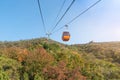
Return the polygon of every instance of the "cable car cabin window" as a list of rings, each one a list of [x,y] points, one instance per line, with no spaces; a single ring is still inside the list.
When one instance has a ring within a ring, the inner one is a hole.
[[[70,37],[70,33],[68,32],[63,32],[62,39],[64,41],[69,41]]]

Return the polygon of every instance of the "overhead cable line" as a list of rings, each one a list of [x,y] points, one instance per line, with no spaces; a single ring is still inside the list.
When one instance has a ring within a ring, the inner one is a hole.
[[[66,0],[64,0],[61,6],[55,19],[54,21],[55,23],[60,14],[65,4]],[[50,32],[47,32],[47,36],[48,34],[52,35],[51,34]],[[52,25],[52,27],[53,27],[53,26]]]
[[[62,5],[61,6],[61,7],[55,19],[56,21],[59,16],[65,4],[66,0],[64,0]]]
[[[41,5],[39,0],[37,0],[38,4],[39,10],[41,17],[42,22],[45,33],[46,33],[46,29],[44,20],[42,12]]]
[[[73,0],[65,12],[56,24],[52,29],[51,32],[55,29],[60,22],[64,17],[71,7],[75,1],[76,0]]]
[[[101,0],[99,0],[93,4],[89,7],[83,11],[77,16],[72,19],[71,21],[66,24],[66,25],[70,24],[78,18],[85,13],[90,9],[99,3]],[[61,27],[55,31],[52,33],[54,33],[60,30],[66,26],[63,26]]]
[[[64,0],[60,8],[56,17],[54,21],[55,22],[59,16],[65,4],[66,0]]]
[[[90,9],[99,3],[101,0],[99,0],[93,4],[85,10],[79,14],[79,15],[74,18],[69,22],[66,24],[70,24],[71,23],[78,18],[85,13]]]

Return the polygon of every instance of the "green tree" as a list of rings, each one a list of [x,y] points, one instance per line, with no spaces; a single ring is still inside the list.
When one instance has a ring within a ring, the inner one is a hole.
[[[0,80],[11,80],[9,79],[14,80],[19,80],[19,76],[20,78],[19,74],[19,70],[21,67],[20,63],[15,60],[8,58],[4,56],[0,56],[0,77],[1,79]]]

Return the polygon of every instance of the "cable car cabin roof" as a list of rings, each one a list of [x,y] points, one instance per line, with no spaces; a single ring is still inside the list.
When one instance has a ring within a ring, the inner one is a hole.
[[[62,40],[65,41],[69,41],[70,37],[70,33],[66,31],[64,33],[63,31]]]
[[[66,31],[64,33],[63,31],[63,36],[70,36],[70,33]]]

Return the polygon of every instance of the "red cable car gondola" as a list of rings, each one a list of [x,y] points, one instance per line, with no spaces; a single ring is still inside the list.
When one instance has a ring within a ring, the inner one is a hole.
[[[65,41],[69,41],[70,37],[70,33],[68,31],[64,31],[62,36],[62,40]],[[66,28],[69,28],[67,27],[69,26],[65,25]]]
[[[70,33],[66,31],[64,33],[63,31],[62,40],[65,41],[69,41],[70,37]]]

